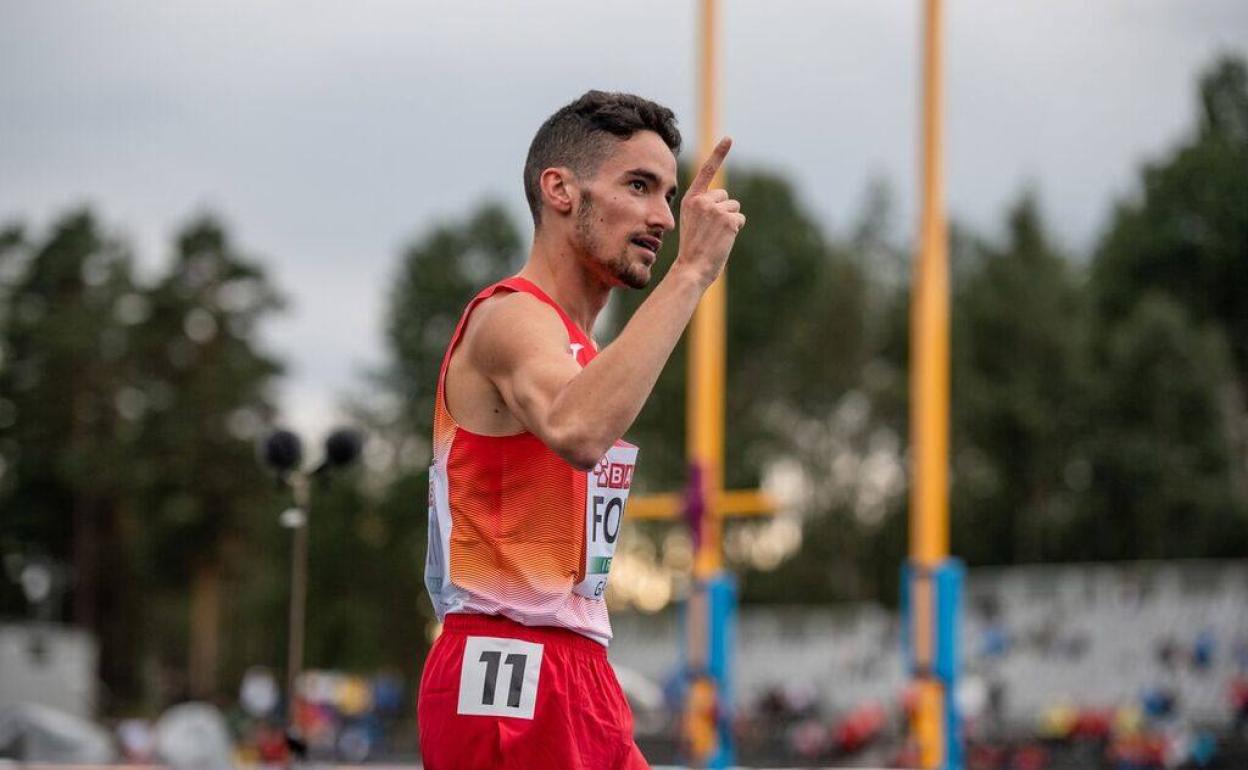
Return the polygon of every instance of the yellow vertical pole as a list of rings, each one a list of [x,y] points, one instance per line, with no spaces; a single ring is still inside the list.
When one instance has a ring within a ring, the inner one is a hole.
[[[942,43],[941,0],[925,0],[923,119],[922,148],[922,200],[919,256],[915,264],[911,319],[911,416],[912,464],[910,557],[921,574],[932,569],[947,556],[948,546],[949,338],[949,307],[947,229],[943,206]],[[944,760],[942,685],[932,676],[919,676],[915,730],[922,768],[936,768]],[[932,581],[923,580],[914,589],[915,657],[920,666],[930,665],[934,657],[935,607]]]
[[[697,496],[702,506],[698,544],[693,571],[696,582],[710,579],[721,567],[722,523],[720,505],[724,448],[724,407],[726,296],[725,276],[723,272],[702,297],[692,321],[687,374],[687,449],[692,483],[698,483]],[[717,693],[713,679],[706,673],[711,633],[708,600],[703,592],[693,591],[687,613],[687,665],[697,674],[690,684],[686,706],[686,731],[693,767],[702,766],[715,753],[717,740],[716,714]],[[698,167],[706,161],[715,146],[718,108],[716,29],[717,25],[716,0],[701,0],[699,83],[699,122]],[[723,185],[723,167],[710,184],[714,187]]]
[[[721,274],[703,296],[693,318],[687,377],[687,452],[691,465],[700,469],[704,506],[702,534],[694,565],[695,577],[706,578],[721,567],[721,535],[722,523],[719,498],[723,487],[725,360],[726,292],[725,274]],[[716,0],[701,0],[701,22],[698,167],[708,158],[716,143],[718,106],[716,33],[717,25]],[[724,174],[722,167],[710,186],[722,187]]]

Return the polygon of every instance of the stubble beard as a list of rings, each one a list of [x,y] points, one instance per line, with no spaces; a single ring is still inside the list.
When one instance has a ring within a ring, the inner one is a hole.
[[[630,244],[626,243],[618,253],[612,257],[602,258],[603,247],[593,228],[594,203],[592,197],[587,190],[583,194],[578,206],[576,230],[580,247],[590,260],[603,265],[608,273],[626,286],[636,289],[643,289],[649,284],[650,274],[644,265],[630,261],[628,252]]]

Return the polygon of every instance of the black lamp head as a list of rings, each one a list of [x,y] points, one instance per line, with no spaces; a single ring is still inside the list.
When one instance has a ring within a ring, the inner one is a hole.
[[[268,436],[263,445],[263,459],[266,464],[282,476],[298,468],[302,460],[302,443],[300,438],[294,433],[288,430],[277,430]]]
[[[347,428],[340,428],[333,431],[327,438],[325,442],[325,455],[324,466],[336,468],[343,468],[353,463],[358,457],[361,451],[363,441],[359,431]]]

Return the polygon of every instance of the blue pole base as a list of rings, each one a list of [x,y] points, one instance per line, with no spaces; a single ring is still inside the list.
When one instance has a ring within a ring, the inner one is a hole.
[[[965,568],[960,559],[949,558],[930,569],[908,562],[903,565],[901,586],[902,644],[907,665],[913,677],[931,677],[942,683],[944,706],[943,744],[944,770],[961,770],[964,766],[964,746],[955,696],[960,675],[958,633]],[[933,591],[935,628],[917,629],[913,608],[913,594],[918,591]],[[917,661],[915,641],[922,632],[934,641],[931,660]]]
[[[701,637],[707,642],[702,657],[704,664],[696,667],[691,665],[689,659],[689,636],[691,631],[688,602],[682,607],[681,616],[682,635],[686,642],[681,651],[681,661],[686,683],[685,698],[689,697],[689,686],[704,676],[712,681],[715,692],[715,746],[709,754],[689,758],[697,765],[715,769],[735,767],[735,750],[732,731],[733,715],[732,680],[732,663],[734,659],[737,595],[736,579],[729,573],[721,570],[706,580],[694,583],[692,600],[705,602],[705,620],[707,627]]]

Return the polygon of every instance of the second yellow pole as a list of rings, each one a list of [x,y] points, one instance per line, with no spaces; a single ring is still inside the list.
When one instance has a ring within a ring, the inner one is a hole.
[[[922,191],[919,257],[915,263],[911,315],[911,425],[912,458],[910,557],[917,571],[928,574],[948,555],[948,542],[949,348],[949,304],[947,230],[943,200],[943,161],[942,0],[925,0],[923,74]],[[922,768],[937,768],[944,760],[942,686],[934,677],[921,672],[917,682],[918,696],[915,730]],[[921,669],[932,664],[935,653],[935,601],[933,580],[920,580],[914,588],[915,658]]]
[[[722,273],[700,300],[692,322],[687,375],[687,455],[692,465],[700,470],[703,507],[701,538],[695,561],[695,578],[706,578],[721,567],[722,521],[719,508],[723,479],[725,392],[726,274]],[[716,0],[702,0],[700,62],[698,168],[708,158],[716,143],[718,127],[717,52],[717,15]],[[722,167],[710,186],[723,187]]]

